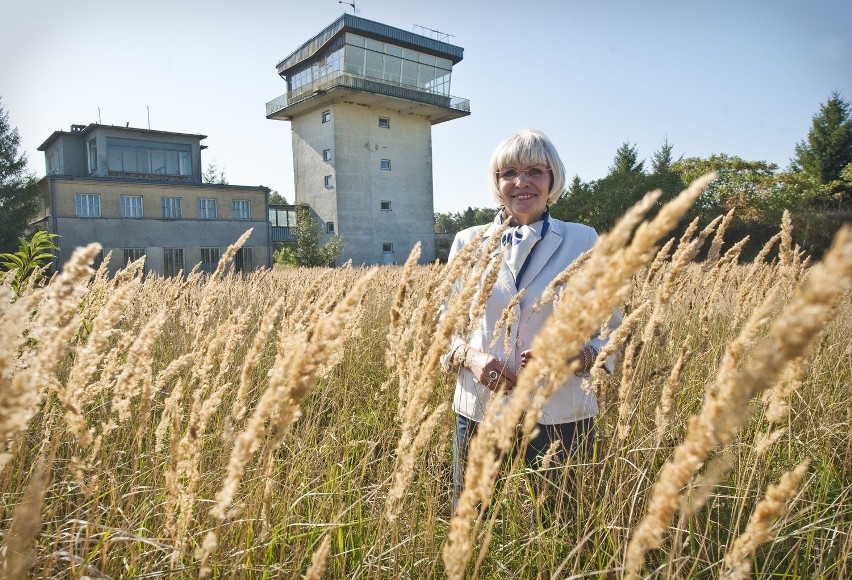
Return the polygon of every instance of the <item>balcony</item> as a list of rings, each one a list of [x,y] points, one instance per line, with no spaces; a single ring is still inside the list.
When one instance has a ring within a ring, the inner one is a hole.
[[[296,90],[280,96],[266,104],[266,116],[270,119],[288,120],[294,115],[312,108],[313,102],[319,99],[324,102],[336,102],[357,93],[390,97],[408,102],[408,104],[398,106],[399,110],[404,110],[421,114],[430,118],[433,124],[469,115],[471,102],[467,99],[434,93],[390,81],[371,78],[356,74],[337,71],[300,87]],[[363,104],[376,104],[376,99],[367,97]],[[423,105],[412,110],[411,103]]]

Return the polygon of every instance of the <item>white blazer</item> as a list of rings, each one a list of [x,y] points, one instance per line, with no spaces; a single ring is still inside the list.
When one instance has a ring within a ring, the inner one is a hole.
[[[534,313],[531,307],[538,300],[549,283],[581,254],[592,247],[597,237],[595,230],[587,226],[550,218],[550,226],[545,236],[535,246],[518,289],[510,270],[503,259],[492,294],[487,301],[483,317],[476,324],[471,335],[466,340],[469,346],[490,354],[506,364],[515,373],[520,367],[520,353],[531,347],[533,339],[553,312],[553,304],[547,304]],[[572,422],[596,416],[599,410],[595,395],[582,389],[582,377],[573,376],[555,390],[543,407],[539,423],[548,425]],[[470,370],[462,368],[458,374],[453,401],[453,411],[480,423],[484,418],[485,407],[494,393],[476,380]],[[464,245],[473,242],[483,243],[495,228],[495,224],[467,228],[456,235],[449,255],[451,260]],[[524,293],[515,309],[515,321],[510,331],[508,353],[506,347],[505,328],[501,328],[495,346],[491,348],[496,322],[521,288]],[[595,334],[586,343],[600,351],[603,344]],[[621,321],[620,312],[614,312],[609,324],[614,329]],[[450,348],[456,348],[464,339],[456,338]],[[612,373],[613,361],[607,360],[607,368]]]

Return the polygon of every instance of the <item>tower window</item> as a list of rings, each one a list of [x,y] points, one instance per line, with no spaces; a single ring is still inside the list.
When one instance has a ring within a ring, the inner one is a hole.
[[[380,209],[383,211],[391,211],[391,201],[386,201],[384,200],[380,202]]]
[[[332,176],[327,174],[324,178],[324,184],[326,188],[331,188],[333,187],[333,183]]]
[[[327,162],[331,160],[331,149],[327,149],[323,150],[323,159],[326,163]]]
[[[378,126],[381,128],[388,128],[390,127],[390,123],[389,118],[381,117],[379,117],[378,122]]]
[[[391,161],[388,159],[381,159],[380,164],[380,169],[383,170],[390,171],[391,169]]]
[[[330,121],[331,119],[331,114],[330,110],[327,110],[322,112],[322,123],[326,123]]]
[[[328,221],[330,222],[326,222],[326,233],[331,234],[335,233],[335,229],[334,222]]]
[[[384,242],[382,246],[382,252],[385,254],[393,253],[393,243]]]

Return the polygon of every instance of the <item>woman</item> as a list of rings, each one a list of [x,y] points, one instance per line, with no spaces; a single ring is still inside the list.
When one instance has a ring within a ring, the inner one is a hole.
[[[552,313],[552,303],[532,309],[550,282],[596,242],[597,233],[588,226],[560,221],[549,216],[548,206],[559,198],[565,187],[565,169],[551,141],[539,130],[524,130],[512,136],[499,145],[491,158],[488,176],[491,196],[500,209],[492,225],[471,227],[456,234],[449,260],[467,243],[482,243],[508,219],[508,226],[501,239],[505,252],[494,288],[486,303],[484,315],[477,321],[470,337],[454,339],[447,357],[448,367],[458,371],[453,406],[457,418],[453,444],[454,464],[454,508],[460,493],[468,444],[477,426],[483,419],[487,402],[494,396],[509,397],[518,377],[518,372],[534,354],[530,349],[533,339]],[[602,345],[598,337],[592,337],[567,364],[577,361],[580,367],[576,375],[558,387],[543,406],[537,436],[531,440],[524,454],[528,465],[538,465],[555,440],[562,440],[553,459],[563,463],[580,444],[586,449],[593,441],[593,419],[599,411],[595,395],[582,389],[583,374],[589,371]],[[514,308],[514,324],[507,330],[501,327],[495,340],[495,323],[521,290],[523,294]],[[619,314],[615,312],[611,325],[620,322]]]

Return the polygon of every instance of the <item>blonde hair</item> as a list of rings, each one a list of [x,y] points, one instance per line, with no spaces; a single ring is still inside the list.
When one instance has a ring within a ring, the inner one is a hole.
[[[515,164],[545,164],[551,169],[551,185],[548,194],[548,204],[555,203],[565,189],[565,171],[564,166],[554,145],[544,133],[536,129],[526,129],[516,133],[505,140],[497,147],[491,158],[488,169],[489,192],[495,203],[499,206],[505,205],[499,189],[497,173],[501,168]]]

